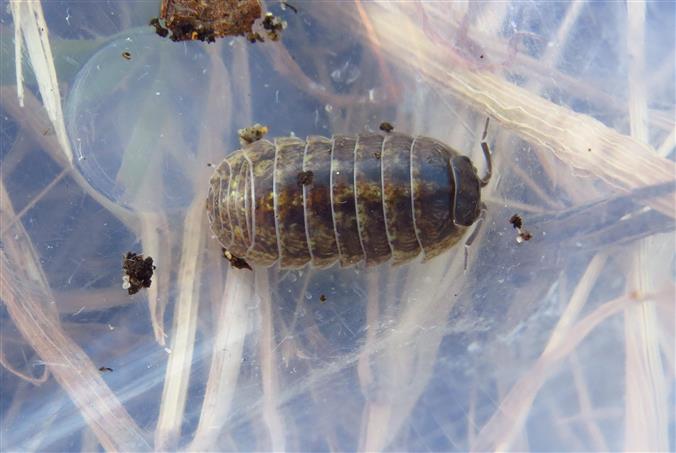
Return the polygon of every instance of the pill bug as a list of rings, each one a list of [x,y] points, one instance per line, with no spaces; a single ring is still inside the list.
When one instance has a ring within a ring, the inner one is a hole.
[[[279,261],[281,268],[300,268],[309,263],[318,268],[328,267],[338,261],[344,268],[363,261],[370,267],[390,260],[394,264],[406,263],[423,253],[426,260],[438,255],[458,242],[470,225],[477,224],[465,245],[470,244],[479,228],[485,209],[479,192],[489,181],[491,173],[491,156],[486,140],[487,120],[481,144],[487,164],[486,174],[480,178],[470,159],[435,139],[398,133],[365,133],[356,135],[310,136],[305,139],[290,137],[254,141],[229,155],[217,166],[211,179],[207,202],[208,219],[213,233],[225,249],[255,265],[269,266]]]

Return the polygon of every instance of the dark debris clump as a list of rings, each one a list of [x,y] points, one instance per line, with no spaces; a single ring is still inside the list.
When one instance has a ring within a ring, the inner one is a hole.
[[[268,133],[268,128],[260,124],[257,123],[252,126],[237,130],[239,137],[241,146],[245,146],[261,139]]]
[[[522,219],[518,214],[514,214],[510,219],[509,221],[512,226],[516,229],[518,229],[522,228]]]
[[[387,122],[382,122],[379,127],[380,130],[387,133],[392,132],[394,129],[394,127],[391,123]]]
[[[514,214],[509,221],[512,226],[517,230],[517,235],[516,242],[520,243],[531,240],[533,236],[530,232],[523,227],[523,220],[518,214]]]
[[[312,184],[313,180],[313,176],[314,176],[312,171],[303,171],[298,173],[297,177],[297,181],[299,186],[309,185]]]
[[[268,12],[264,17],[262,24],[263,28],[266,32],[269,39],[273,41],[278,41],[281,37],[281,33],[287,26],[287,22],[283,20],[279,17],[273,14]]]
[[[161,37],[167,37],[169,33],[169,31],[164,25],[164,21],[160,21],[160,19],[158,18],[154,18],[150,20],[149,25],[154,27],[155,29],[156,34],[160,36]]]
[[[225,258],[230,262],[231,266],[237,269],[244,269],[253,270],[252,268],[244,258],[237,257],[227,250],[228,249],[223,248],[222,250]]]
[[[124,272],[123,279],[123,288],[128,290],[129,295],[135,294],[143,288],[148,288],[151,286],[153,273],[156,268],[153,264],[153,257],[148,257],[144,258],[142,254],[137,254],[129,251],[124,257],[123,262],[123,268]]]

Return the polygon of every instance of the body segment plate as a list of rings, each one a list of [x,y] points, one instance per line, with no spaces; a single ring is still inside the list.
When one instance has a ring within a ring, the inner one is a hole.
[[[360,134],[358,138],[355,153],[355,193],[359,233],[367,265],[376,265],[391,259],[391,250],[388,240],[383,209],[383,199],[381,175],[381,159],[383,139],[382,134]]]
[[[298,176],[302,171],[305,142],[295,137],[284,137],[275,140],[275,146],[277,151],[274,174],[275,205],[278,239],[280,247],[280,254],[281,266],[285,268],[300,268],[310,261],[311,257],[309,252],[305,224],[302,187],[298,182]]]
[[[413,143],[411,161],[411,186],[413,198],[414,217],[417,235],[425,255],[425,260],[436,256],[458,241],[464,230],[455,226],[452,216],[455,187],[450,161],[455,154],[451,149],[436,140],[425,137],[416,137]]]
[[[336,135],[333,138],[333,147],[331,165],[331,176],[332,198],[331,203],[336,232],[336,236],[341,266],[345,267],[353,265],[365,258],[360,239],[357,218],[354,187],[354,151],[356,143],[356,138],[350,136]]]
[[[413,142],[413,137],[404,134],[390,133],[385,136],[381,158],[382,163],[383,204],[387,230],[387,234],[392,250],[393,264],[399,264],[415,258],[420,252],[420,245],[416,235],[413,215],[411,185],[411,149]]]
[[[274,144],[266,140],[259,140],[244,148],[244,153],[252,169],[253,178],[252,183],[252,200],[253,204],[252,221],[252,244],[247,253],[247,257],[258,264],[264,266],[269,266],[275,263],[279,257],[279,253],[275,221],[273,181],[275,149]]]
[[[245,256],[249,246],[249,241],[245,237],[246,224],[245,223],[243,201],[243,194],[240,195],[240,191],[243,187],[240,181],[243,175],[242,168],[245,161],[240,150],[227,157],[230,164],[231,174],[229,188],[228,210],[230,219],[233,236],[232,242],[229,250],[235,255],[240,257]]]
[[[331,187],[330,183],[331,173],[330,169],[332,149],[332,143],[330,139],[318,136],[311,136],[307,138],[303,167],[303,171],[311,175],[311,181],[303,186],[305,209],[306,227],[313,265],[321,268],[329,266],[338,259],[338,249],[335,234],[335,229],[331,207]]]

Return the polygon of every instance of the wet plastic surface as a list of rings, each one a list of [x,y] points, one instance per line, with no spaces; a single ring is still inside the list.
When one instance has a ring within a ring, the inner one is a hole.
[[[674,348],[674,5],[669,3],[637,4],[472,4],[468,12],[446,3],[294,3],[299,12],[270,7],[289,23],[280,43],[251,44],[241,37],[210,43],[164,41],[145,25],[157,13],[152,2],[46,4],[42,5],[64,108],[62,116],[73,152],[72,165],[64,155],[53,120],[42,107],[47,96],[26,61],[37,66],[35,51],[24,49],[25,107],[18,106],[12,55],[12,15],[2,14],[2,344],[0,445],[3,450],[66,451],[117,450],[389,450],[674,450]],[[493,179],[483,193],[489,212],[471,249],[466,271],[462,245],[433,259],[400,266],[292,271],[230,269],[207,225],[204,206],[213,164],[238,147],[237,130],[258,122],[269,127],[269,136],[352,134],[376,130],[382,121],[391,121],[397,132],[431,136],[470,156],[482,171],[480,137],[486,117],[491,117],[488,138],[494,152]],[[122,287],[122,256],[130,250],[152,256],[157,267],[151,287],[131,297]],[[509,220],[517,212],[533,238],[521,243]]]

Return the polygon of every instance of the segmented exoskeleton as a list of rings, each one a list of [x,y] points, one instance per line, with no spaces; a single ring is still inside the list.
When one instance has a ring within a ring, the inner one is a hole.
[[[295,137],[276,138],[273,142],[260,139],[227,156],[217,167],[210,181],[207,208],[211,229],[225,249],[255,265],[270,266],[279,260],[281,268],[299,268],[309,263],[317,267],[327,267],[339,260],[342,266],[351,266],[364,260],[368,266],[391,260],[394,265],[409,261],[423,252],[425,260],[438,255],[458,242],[468,227],[483,216],[480,190],[491,177],[491,160],[488,146],[482,138],[482,146],[487,164],[486,176],[480,178],[470,159],[450,147],[432,138],[394,133],[367,133],[358,135],[310,136],[305,140]]]

